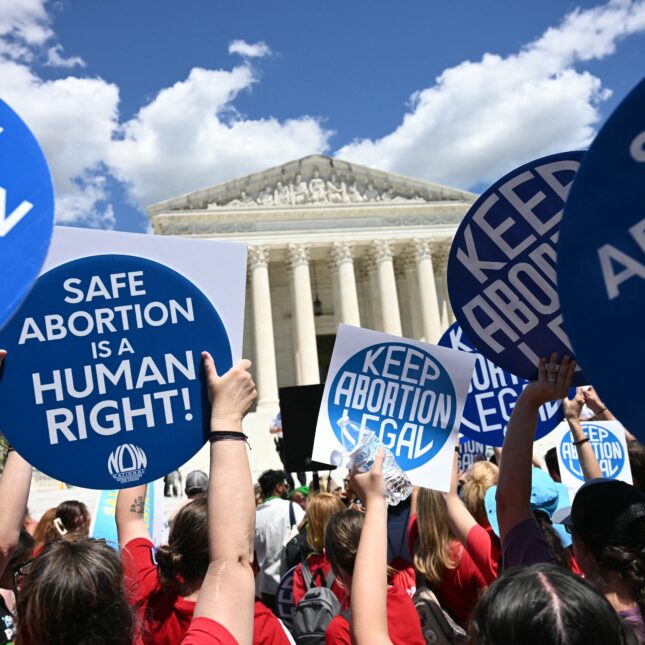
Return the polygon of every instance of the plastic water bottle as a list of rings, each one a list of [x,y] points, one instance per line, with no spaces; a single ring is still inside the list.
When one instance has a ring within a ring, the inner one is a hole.
[[[396,505],[410,496],[412,492],[412,485],[406,474],[397,463],[391,451],[380,442],[377,435],[369,429],[343,417],[338,421],[345,450],[341,451],[336,450],[332,452],[330,459],[333,465],[350,469],[355,465],[359,472],[366,472],[370,470],[380,447],[385,449],[385,457],[382,469],[386,487],[386,500],[389,505]],[[350,436],[358,437],[356,443],[352,448],[348,448],[346,438]]]

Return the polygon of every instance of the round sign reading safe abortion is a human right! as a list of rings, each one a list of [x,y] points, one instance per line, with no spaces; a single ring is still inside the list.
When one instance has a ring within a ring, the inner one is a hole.
[[[227,371],[233,362],[227,332],[213,305],[194,284],[173,270],[149,259],[124,255],[98,255],[67,262],[42,275],[16,316],[0,334],[0,346],[9,350],[0,379],[1,428],[17,451],[36,468],[59,480],[79,486],[101,489],[123,488],[156,480],[189,460],[204,444],[209,418],[205,379],[201,363],[201,351],[209,350],[219,371]]]
[[[459,324],[479,352],[506,371],[529,380],[536,378],[539,357],[549,357],[552,352],[574,354],[564,331],[556,280],[556,243],[566,200],[584,152],[563,152],[530,162],[510,172],[483,193],[464,217],[454,238],[448,261],[448,286],[451,305]],[[579,369],[574,378],[574,384],[583,384],[587,380]]]

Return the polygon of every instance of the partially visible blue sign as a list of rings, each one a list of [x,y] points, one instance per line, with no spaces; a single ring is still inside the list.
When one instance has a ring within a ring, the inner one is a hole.
[[[232,363],[230,343],[220,317],[204,294],[192,283],[173,270],[149,259],[123,255],[99,255],[68,262],[42,275],[23,306],[0,335],[0,346],[8,350],[0,381],[1,425],[10,442],[30,463],[52,477],[79,486],[102,489],[121,488],[152,481],[179,467],[195,454],[204,443],[209,420],[205,378],[201,364],[201,351],[210,351],[220,372],[228,371]]]
[[[645,361],[644,323],[645,317],[645,213],[643,194],[645,183],[645,79],[627,97],[609,118],[594,141],[582,164],[568,200],[558,247],[558,280],[565,328],[588,377],[614,415],[641,441],[645,441],[642,404],[642,372]]]
[[[459,325],[455,322],[444,334],[439,341],[438,345],[476,354],[476,362],[459,430],[463,435],[487,445],[502,447],[508,423],[517,398],[529,382],[505,371],[478,353],[466,337]],[[549,433],[559,424],[563,417],[561,401],[557,400],[547,403],[540,408],[535,438],[539,439]]]
[[[54,197],[51,177],[46,160],[34,136],[25,124],[7,104],[0,100],[0,276],[0,329],[4,326],[27,295],[38,275],[47,254],[53,230],[54,214]]]
[[[565,201],[584,152],[567,152],[544,157],[526,164],[510,172],[484,192],[466,214],[453,240],[448,263],[448,287],[452,308],[460,325],[480,353],[508,372],[529,380],[536,378],[538,360],[554,352],[573,354],[563,329],[556,277],[556,244]],[[579,370],[573,382],[580,385],[586,380]]]
[[[486,461],[486,445],[474,440],[469,440],[467,441],[460,441],[459,445],[458,466],[459,473],[466,470],[474,463],[478,461]]]
[[[331,426],[341,444],[346,445],[346,438],[342,436],[338,421],[345,416],[360,426],[364,426],[376,433],[385,446],[391,450],[402,470],[411,470],[426,463],[439,453],[450,436],[455,421],[457,402],[454,384],[446,368],[433,356],[417,347],[401,342],[375,344],[359,351],[342,365],[332,383],[328,399],[328,413]],[[346,448],[352,448],[358,437],[352,437],[353,443]]]

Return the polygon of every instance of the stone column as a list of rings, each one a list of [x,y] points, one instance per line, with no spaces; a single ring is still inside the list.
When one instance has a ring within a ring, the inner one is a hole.
[[[442,333],[446,331],[451,324],[450,315],[451,312],[447,287],[447,268],[448,250],[440,246],[433,254],[433,261],[435,278],[435,282],[440,315],[440,321]]]
[[[258,394],[258,406],[266,405],[275,408],[278,403],[278,389],[270,289],[268,269],[269,255],[269,246],[249,246],[248,253],[248,260],[252,289],[255,350],[255,360],[254,364]]]
[[[336,285],[338,289],[338,302],[340,311],[337,320],[350,325],[360,326],[360,318],[352,249],[353,244],[346,242],[334,242],[329,253],[329,261],[332,272],[337,274]]]
[[[303,244],[289,244],[287,248],[287,262],[291,273],[293,301],[293,318],[294,326],[296,362],[298,379],[298,385],[306,385],[320,383],[315,326],[309,268],[309,245]]]
[[[416,261],[419,292],[419,303],[421,314],[424,342],[435,343],[440,339],[442,326],[431,254],[429,241],[420,239],[413,239],[410,244],[411,250]]]
[[[372,245],[372,256],[377,267],[379,291],[379,304],[381,311],[382,326],[384,332],[396,335],[401,335],[401,324],[399,307],[393,263],[392,242],[388,240],[375,240]]]
[[[419,303],[419,294],[417,264],[414,256],[409,247],[402,257],[402,261],[406,274],[406,282],[408,298],[410,305],[409,311],[410,317],[411,338],[425,341]]]
[[[369,272],[366,258],[360,258],[355,265],[355,270],[356,284],[358,293],[360,318],[364,327],[369,328],[373,328],[372,313],[370,291]]]

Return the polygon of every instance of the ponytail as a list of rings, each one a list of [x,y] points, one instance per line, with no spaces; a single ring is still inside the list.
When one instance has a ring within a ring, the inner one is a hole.
[[[482,461],[473,463],[466,472],[466,480],[462,487],[461,494],[462,499],[466,507],[475,520],[482,526],[487,526],[489,522],[485,505],[485,497],[486,491],[497,483],[498,471],[498,467],[490,462]]]
[[[537,522],[543,537],[554,558],[553,562],[563,568],[570,569],[571,561],[571,557],[568,551],[563,545],[560,537],[554,528],[550,518],[546,513],[534,509],[533,514]]]

